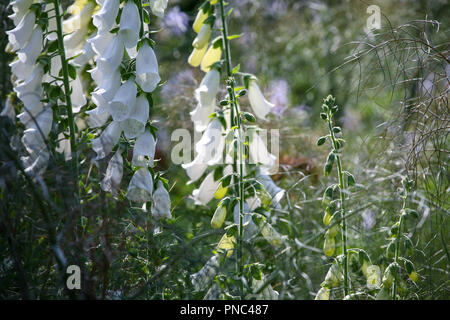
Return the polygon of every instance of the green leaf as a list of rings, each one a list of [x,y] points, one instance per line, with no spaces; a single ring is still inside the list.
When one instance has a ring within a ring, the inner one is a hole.
[[[243,36],[244,35],[242,32],[241,34],[233,35],[228,36],[228,40],[238,39],[239,38]]]
[[[240,64],[239,64],[233,68],[232,73],[233,74],[237,73],[238,71],[239,73],[240,68]]]
[[[347,177],[347,184],[348,186],[352,186],[355,185],[355,181],[354,177],[351,173],[347,172],[346,171]]]
[[[319,146],[323,145],[326,141],[328,137],[329,136],[322,136],[324,137],[320,137],[317,141],[317,145]]]

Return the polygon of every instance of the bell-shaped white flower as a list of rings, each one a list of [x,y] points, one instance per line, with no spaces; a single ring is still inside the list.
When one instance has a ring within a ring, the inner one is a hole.
[[[261,172],[259,172],[256,178],[262,184],[264,188],[272,198],[272,199],[275,203],[279,203],[283,197],[285,193],[285,190],[277,186],[270,177],[264,174],[261,174]]]
[[[94,36],[89,38],[87,42],[91,43],[92,47],[92,48],[97,55],[102,56],[106,50],[113,39],[117,38],[117,35],[112,33],[107,32],[107,33],[102,34],[98,33]]]
[[[134,138],[141,134],[145,132],[145,125],[148,119],[149,115],[149,104],[147,99],[144,94],[137,98],[135,103],[133,107],[130,111],[129,117],[121,122],[122,128],[124,132],[125,137],[128,139]]]
[[[87,27],[92,18],[92,14],[96,5],[95,3],[91,2],[86,2],[82,8],[80,12],[72,12],[72,16],[66,20],[62,22],[63,32],[69,34],[81,29]]]
[[[97,28],[99,34],[103,34],[109,32],[115,23],[116,18],[118,14],[120,5],[120,0],[104,0],[100,8],[97,13],[93,17],[93,23]]]
[[[169,194],[161,180],[159,180],[155,191],[153,195],[153,200],[151,210],[153,216],[158,219],[164,218],[171,219],[172,217],[170,210],[171,208],[171,203]]]
[[[58,145],[55,149],[56,152],[64,154],[64,157],[65,161],[69,161],[72,157],[71,152],[71,147],[69,139],[66,139],[64,133],[62,132],[60,132],[58,136]]]
[[[110,192],[115,195],[119,188],[123,173],[123,158],[121,154],[121,150],[119,148],[109,162],[105,175],[105,176],[101,182],[100,185],[103,191]]]
[[[130,48],[135,47],[137,43],[139,38],[140,26],[141,21],[138,9],[134,1],[130,0],[126,2],[126,3],[123,9],[120,19],[120,26],[118,34],[122,39],[124,43],[126,48]]]
[[[266,100],[261,91],[258,85],[256,80],[250,78],[249,82],[248,93],[249,102],[255,114],[259,119],[266,120],[266,116],[272,109],[275,105]]]
[[[255,164],[260,164],[260,169],[265,173],[273,173],[274,168],[276,168],[277,158],[272,154],[268,152],[266,145],[260,135],[254,130],[249,131],[250,137],[249,149],[250,159],[250,163]]]
[[[140,48],[136,58],[136,80],[138,84],[139,84],[143,91],[148,92],[152,92],[156,87],[161,80],[158,70],[158,65],[156,56],[153,50],[150,45],[146,42],[140,47]]]
[[[38,116],[43,110],[43,105],[41,101],[41,96],[39,93],[31,91],[26,93],[22,94],[20,99],[21,99],[24,105],[23,109],[24,111],[20,114],[17,117],[21,123],[27,127],[30,125],[29,122],[32,121],[32,118]]]
[[[194,158],[195,159],[191,162],[186,164],[182,164],[183,169],[185,169],[188,176],[192,182],[198,180],[203,174],[208,166],[203,160],[203,155],[199,154]]]
[[[96,108],[85,112],[88,114],[87,120],[86,118],[87,123],[90,128],[94,128],[103,126],[108,120],[110,116],[109,112],[101,112],[99,111],[99,107]]]
[[[143,166],[152,165],[155,156],[156,142],[154,137],[152,133],[148,130],[147,130],[137,138],[133,149],[133,153],[132,164],[136,166]],[[148,161],[147,162],[146,157],[148,157]]]
[[[215,68],[206,73],[206,74],[202,80],[199,87],[195,91],[195,96],[198,102],[203,105],[208,105],[214,102],[220,87],[220,72]]]
[[[119,122],[114,121],[109,124],[98,138],[92,140],[92,148],[97,154],[96,160],[102,159],[107,156],[118,142],[120,137],[121,131],[121,127]]]
[[[33,178],[43,174],[48,164],[49,159],[50,155],[48,151],[44,145],[39,152],[34,152],[26,157],[21,157],[21,161],[23,165],[25,174]]]
[[[49,41],[53,41],[57,39],[57,34],[56,29],[57,31],[57,25],[56,16],[52,16],[48,18],[48,24],[47,29],[48,33],[47,33],[46,37]],[[50,2],[46,4],[46,11],[49,12],[54,12],[55,6],[54,7],[54,2]],[[60,5],[60,12],[64,12],[63,11]]]
[[[42,41],[43,43],[43,32],[40,26],[37,26],[33,31],[31,36],[28,42],[22,50],[18,51],[18,56],[20,60],[24,63],[29,64],[34,64],[36,60],[42,52],[43,46]]]
[[[147,168],[139,168],[134,174],[130,182],[126,196],[129,200],[141,203],[151,201],[152,197],[153,187],[153,180],[151,175]]]
[[[202,132],[206,129],[208,124],[210,120],[209,116],[213,113],[216,107],[215,101],[213,101],[213,102],[207,105],[203,105],[199,103],[198,102],[197,106],[194,110],[190,112],[191,120],[193,121],[194,125],[194,129],[198,132]]]
[[[212,28],[211,24],[207,23],[201,27],[201,28],[198,34],[192,43],[193,47],[198,49],[202,48],[206,45],[208,44],[212,32]]]
[[[29,9],[34,0],[15,0],[10,3],[11,8],[12,7],[14,12],[15,12],[22,11],[20,12],[26,11]]]
[[[18,25],[12,30],[5,32],[8,36],[8,40],[12,46],[12,50],[15,51],[24,48],[27,42],[30,38],[33,32],[36,17],[34,11],[29,11],[22,19]]]
[[[14,88],[14,90],[17,94],[17,95],[20,99],[25,93],[34,92],[40,92],[42,82],[43,72],[44,74],[42,65],[38,64],[34,66],[34,67],[28,78],[23,81],[18,82]]]
[[[14,108],[11,97],[9,95],[7,99],[6,99],[4,108],[0,114],[0,116],[6,117],[9,118],[15,125],[16,120],[16,116]]]
[[[128,116],[130,112],[136,101],[137,88],[133,78],[131,78],[124,82],[121,86],[117,91],[113,99],[109,104],[109,112],[115,121],[120,121],[125,120]]]
[[[191,281],[194,287],[195,291],[200,291],[205,290],[216,275],[218,273],[220,257],[218,255],[214,255],[214,256],[210,258],[202,268],[202,269],[195,273],[190,276]]]
[[[201,155],[203,162],[210,166],[217,164],[222,163],[223,157],[223,152],[225,145],[225,138],[221,131],[223,131],[221,122],[218,118],[214,118],[208,126],[199,142],[196,145],[196,150],[199,155]]]
[[[78,67],[82,67],[87,64],[90,60],[94,58],[96,54],[92,47],[91,43],[86,41],[83,46],[81,50],[79,55],[75,58],[72,61],[73,64]]]
[[[80,71],[79,73],[78,71],[76,79],[71,81],[70,83],[72,91],[71,96],[72,105],[72,109],[74,113],[78,113],[83,106],[87,103],[86,97],[83,88]]]
[[[155,15],[159,17],[163,17],[165,9],[167,8],[168,0],[150,0],[150,6],[153,13]]]
[[[30,75],[33,70],[34,69],[32,65],[24,63],[20,59],[16,59],[16,60],[9,64],[12,73],[20,80],[26,79]]]

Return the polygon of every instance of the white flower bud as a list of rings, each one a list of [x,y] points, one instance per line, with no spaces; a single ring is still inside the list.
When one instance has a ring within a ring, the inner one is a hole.
[[[155,15],[159,17],[163,17],[164,13],[164,12],[167,7],[168,0],[150,0],[150,6],[153,13]]]
[[[134,1],[128,0],[124,7],[120,18],[120,22],[119,35],[122,39],[124,43],[126,48],[130,48],[135,47],[137,43],[139,38],[140,26],[141,21],[138,9]]]
[[[149,115],[149,104],[147,99],[143,94],[137,98],[135,103],[133,107],[130,111],[128,118],[122,121],[121,124],[125,137],[128,139],[134,138],[141,134],[145,132],[145,125],[148,119]]]

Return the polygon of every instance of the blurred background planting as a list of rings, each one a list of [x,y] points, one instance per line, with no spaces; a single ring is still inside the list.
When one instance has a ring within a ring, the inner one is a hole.
[[[280,233],[286,236],[281,248],[274,248],[261,239],[251,250],[261,263],[261,269],[282,299],[314,299],[333,260],[322,251],[324,234],[322,197],[326,186],[336,182],[335,174],[324,177],[323,166],[330,148],[318,148],[315,141],[329,132],[319,117],[323,100],[329,93],[335,97],[339,110],[332,120],[341,126],[346,141],[342,161],[355,178],[356,184],[347,203],[349,247],[362,248],[370,255],[372,262],[384,270],[392,261],[392,253],[388,246],[392,226],[398,219],[402,205],[401,190],[403,177],[411,179],[414,185],[407,204],[418,213],[418,217],[404,220],[405,232],[411,241],[409,246],[401,246],[402,254],[414,263],[419,278],[414,282],[404,274],[397,290],[401,297],[407,299],[449,299],[450,281],[449,225],[450,203],[449,149],[450,111],[448,100],[450,85],[450,3],[444,0],[428,1],[359,1],[229,0],[234,9],[229,19],[230,34],[244,34],[231,42],[232,57],[241,63],[241,69],[256,75],[267,99],[276,104],[276,110],[262,128],[280,129],[280,171],[271,178],[288,192],[278,208],[272,212],[272,222]],[[204,292],[194,292],[189,276],[199,270],[209,258],[221,235],[209,226],[217,202],[205,207],[195,205],[190,195],[194,188],[181,166],[172,164],[170,156],[172,148],[179,141],[170,141],[174,129],[185,128],[194,133],[189,113],[195,107],[194,92],[203,77],[202,73],[186,64],[195,34],[191,27],[201,0],[170,0],[164,17],[151,23],[161,75],[164,85],[155,91],[151,118],[158,121],[157,167],[170,182],[173,219],[162,223],[154,220],[140,208],[131,207],[125,196],[126,185],[117,201],[101,190],[98,184],[107,165],[105,161],[94,162],[95,153],[88,147],[89,136],[79,138],[81,206],[75,208],[71,193],[71,166],[60,153],[52,157],[42,181],[34,182],[24,176],[19,164],[20,154],[13,150],[21,130],[6,116],[0,116],[0,299],[195,299],[204,297]],[[12,89],[9,66],[14,56],[4,51],[8,41],[5,31],[13,28],[7,16],[11,13],[4,0],[0,5],[0,113]],[[81,266],[82,290],[66,290],[63,271],[57,261]],[[374,4],[381,8],[381,30],[367,31],[367,7]],[[352,270],[352,288],[366,287],[366,278],[357,270]],[[244,96],[242,100],[244,111],[249,105]],[[129,177],[133,173],[129,169],[123,173]],[[63,0],[64,9],[72,2]]]

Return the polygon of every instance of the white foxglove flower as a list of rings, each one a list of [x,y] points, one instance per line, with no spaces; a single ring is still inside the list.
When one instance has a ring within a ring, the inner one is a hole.
[[[106,32],[110,31],[114,24],[119,11],[120,4],[120,0],[104,0],[99,10],[93,17],[93,24],[97,27],[99,34],[108,33]]]
[[[102,34],[98,33],[94,36],[89,38],[87,42],[91,43],[93,49],[95,53],[101,56],[103,55],[106,50],[113,39],[117,37],[116,34],[110,33],[109,32]]]
[[[64,157],[65,161],[69,161],[72,157],[71,152],[71,147],[69,139],[66,139],[64,134],[62,131],[58,136],[58,145],[56,149],[55,150],[56,152],[64,154]]]
[[[139,202],[141,203],[151,201],[153,189],[153,180],[151,175],[147,168],[139,168],[134,174],[130,182],[127,193],[127,198],[132,201]]]
[[[27,14],[29,11],[29,9],[34,0],[17,0],[12,2],[11,1],[10,5],[12,8],[14,13],[8,17],[13,20],[14,24],[17,26],[20,22],[26,13]]]
[[[214,102],[220,87],[220,72],[214,68],[207,73],[202,80],[198,89],[195,90],[195,96],[198,102],[203,105],[208,105]]]
[[[159,180],[155,191],[153,195],[153,200],[151,208],[152,215],[157,219],[164,218],[171,219],[172,217],[170,210],[171,208],[171,203],[169,194],[161,180]]]
[[[137,88],[133,78],[131,78],[124,82],[121,86],[117,91],[113,99],[109,104],[109,112],[115,121],[120,121],[125,120],[128,116],[130,112],[136,101]]]
[[[141,21],[138,9],[134,1],[130,0],[126,2],[126,3],[123,9],[120,19],[120,26],[118,34],[122,39],[124,43],[126,48],[131,48],[136,46],[139,38],[140,26]]]
[[[30,127],[28,126],[31,125],[32,118],[38,116],[43,110],[43,105],[41,101],[41,95],[36,92],[27,92],[22,95],[20,99],[21,99],[24,105],[24,111],[20,114],[17,117],[22,124],[26,127]]]
[[[113,120],[106,128],[98,138],[92,140],[92,146],[93,150],[97,153],[97,157],[94,159],[97,160],[102,159],[107,156],[118,142],[120,137],[121,131],[121,127],[119,122]]]
[[[21,157],[21,160],[25,169],[25,174],[31,177],[35,177],[41,175],[45,170],[48,164],[49,159],[50,155],[45,146],[38,152],[35,152],[26,157]]]
[[[215,101],[214,101],[208,105],[203,105],[199,103],[198,103],[196,108],[192,111],[190,112],[191,120],[193,121],[194,125],[194,129],[198,132],[202,132],[206,129],[208,124],[210,120],[209,116],[213,113],[216,107]]]
[[[263,120],[266,120],[266,116],[272,109],[275,105],[266,100],[261,91],[255,79],[249,79],[248,95],[249,101],[252,108],[256,116],[257,117]]]
[[[190,278],[195,290],[196,291],[200,291],[205,290],[216,275],[218,273],[220,257],[218,255],[214,255],[214,256],[210,258],[202,268],[201,270],[196,273],[191,275]]]
[[[137,98],[135,103],[133,107],[130,111],[129,117],[121,122],[121,125],[124,132],[125,137],[128,139],[134,138],[141,134],[145,132],[145,125],[148,119],[149,115],[149,104],[147,99],[145,95],[142,95]]]
[[[34,30],[28,42],[22,50],[18,51],[18,56],[20,60],[24,63],[29,64],[34,64],[36,60],[42,52],[43,46],[42,44],[43,40],[43,32],[40,26],[37,26]]]
[[[275,203],[279,203],[283,197],[285,193],[285,190],[277,186],[270,177],[264,174],[259,173],[256,178],[262,184],[264,188],[269,194],[272,198]]]
[[[277,158],[272,154],[268,152],[266,145],[263,140],[255,130],[251,130],[250,135],[249,151],[250,157],[250,164],[261,164],[260,168],[262,172],[267,173],[272,173],[276,167],[277,162]]]
[[[191,162],[186,164],[182,164],[183,169],[185,169],[187,174],[190,179],[190,181],[195,181],[199,179],[203,174],[208,166],[203,160],[203,156],[199,154],[194,158],[195,159]]]
[[[37,131],[42,138],[46,138],[48,135],[50,133],[53,121],[53,112],[51,108],[52,107],[47,106],[45,109],[40,112],[31,120],[25,124],[23,125],[25,125],[27,129],[33,129]]]
[[[9,118],[15,125],[16,120],[16,116],[13,104],[12,105],[12,100],[10,96],[9,95],[7,99],[5,102],[5,106],[1,113],[0,112],[0,116],[6,117]]]
[[[143,91],[148,92],[152,92],[156,87],[161,80],[158,71],[158,65],[156,56],[153,50],[150,45],[145,41],[139,50],[136,59],[136,80],[138,84],[139,84]]]
[[[85,96],[81,80],[81,76],[80,72],[77,72],[77,76],[75,80],[70,81],[72,91],[71,96],[72,105],[72,109],[74,113],[78,113],[83,106],[87,103],[86,96]]]
[[[191,45],[195,48],[198,49],[202,48],[208,44],[212,32],[212,28],[210,23],[205,23],[201,28],[198,34]]]
[[[73,64],[78,67],[82,67],[87,64],[90,60],[94,58],[96,54],[92,47],[91,43],[86,41],[82,48],[80,53],[77,57],[73,59]]]
[[[154,159],[156,146],[156,142],[154,137],[152,133],[148,130],[147,130],[137,138],[133,149],[133,153],[132,164],[136,166],[143,166],[152,165]],[[148,162],[145,157],[150,158]]]
[[[8,35],[8,40],[12,46],[12,50],[15,51],[24,48],[27,42],[30,38],[32,34],[34,28],[35,22],[35,15],[34,11],[29,11],[22,19],[19,24],[15,28],[5,33]]]
[[[56,16],[55,16],[48,18],[48,24],[47,29],[48,33],[47,33],[46,37],[49,41],[53,41],[57,39],[57,35],[56,31],[57,29]],[[49,12],[54,12],[55,6],[54,7],[54,2],[50,2],[46,4],[46,11]],[[60,12],[64,12],[63,11],[60,5]]]
[[[87,2],[83,7],[81,11],[77,13],[73,12],[71,17],[66,20],[62,22],[63,32],[69,34],[81,29],[87,27],[92,18],[92,14],[96,4],[92,2]]]
[[[33,66],[29,64],[26,64],[19,59],[17,59],[11,63],[10,64],[11,72],[19,79],[26,79],[30,75],[33,70]]]
[[[64,37],[64,46],[66,50],[66,54],[67,58],[71,58],[81,53],[84,44],[89,31],[88,27],[86,26],[85,26],[79,29],[78,29],[74,32]]]
[[[104,179],[101,181],[100,185],[103,191],[107,192],[111,192],[113,195],[117,194],[122,178],[123,172],[123,158],[120,149],[116,151],[116,152],[109,162],[105,175]]]
[[[18,94],[16,95],[20,98],[26,93],[32,92],[36,92],[40,91],[41,86],[42,82],[42,78],[44,73],[42,65],[38,64],[33,67],[34,66],[30,66],[30,69],[32,69],[32,71],[28,77],[23,81],[18,82],[14,88],[14,91]]]
[[[163,17],[165,9],[167,8],[168,0],[150,0],[150,6],[153,13],[155,15],[159,17]]]
[[[103,53],[101,57],[97,62],[98,66],[101,66],[98,64],[101,60],[103,75],[107,75],[106,76],[114,70],[118,68],[122,60],[124,52],[124,44],[121,37],[116,36],[109,42],[107,47]]]
[[[87,122],[88,126],[92,128],[101,127],[107,122],[110,116],[111,115],[107,112],[99,112],[98,107],[94,109],[85,112],[88,114]]]

